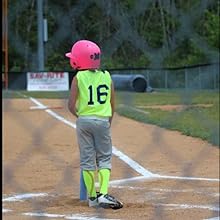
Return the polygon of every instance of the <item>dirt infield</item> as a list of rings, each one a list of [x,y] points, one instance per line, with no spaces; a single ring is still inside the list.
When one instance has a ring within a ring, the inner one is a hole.
[[[120,116],[116,114],[112,126],[112,134],[114,151],[110,193],[124,202],[124,208],[119,210],[109,210],[89,208],[85,202],[79,200],[79,154],[74,126],[75,118],[68,112],[66,100],[44,99],[39,100],[21,99],[3,99],[3,106],[3,219],[9,220],[54,219],[138,219],[151,219],[155,220],[166,219],[173,220],[186,219],[218,219],[219,209],[219,148],[199,139],[188,137],[174,131],[170,131],[151,125],[140,123]]]

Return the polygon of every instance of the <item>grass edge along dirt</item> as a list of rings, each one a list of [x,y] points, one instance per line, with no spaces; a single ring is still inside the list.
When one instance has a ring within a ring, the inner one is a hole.
[[[152,93],[134,93],[122,92],[118,94],[117,99],[116,111],[121,115],[142,122],[155,125],[172,130],[178,131],[185,135],[199,138],[219,147],[219,92],[217,91],[179,90],[175,90],[173,91],[163,91]],[[166,111],[159,109],[153,109],[149,107],[152,105],[184,105],[185,107],[180,111],[174,110],[170,111]]]
[[[180,90],[167,91],[159,90],[152,93],[140,93],[120,91],[116,91],[116,112],[121,115],[135,120],[141,122],[156,125],[168,129],[178,131],[185,135],[199,138],[219,147],[219,91],[213,91],[204,90],[200,91]],[[23,96],[38,98],[57,99],[67,99],[69,96],[69,91],[55,92],[43,92],[15,91],[3,91],[3,98],[24,98]],[[169,111],[158,109],[147,108],[152,105],[184,105],[187,107],[180,111],[175,110]],[[208,107],[200,106],[196,104],[208,105]]]

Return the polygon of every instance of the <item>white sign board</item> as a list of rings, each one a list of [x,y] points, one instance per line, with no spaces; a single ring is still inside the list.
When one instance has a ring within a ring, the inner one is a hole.
[[[27,90],[30,91],[65,91],[69,90],[69,76],[68,72],[28,72],[27,75]]]

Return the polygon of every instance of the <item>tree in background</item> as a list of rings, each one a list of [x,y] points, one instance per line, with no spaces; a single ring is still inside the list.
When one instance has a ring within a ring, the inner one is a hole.
[[[52,1],[44,1],[44,16],[48,21],[48,35],[49,39],[45,46],[45,66],[46,70],[55,71],[68,70],[69,66],[68,61],[64,58],[64,54],[72,43],[80,39],[89,39],[94,41],[99,44],[103,51],[103,60],[105,68],[151,67],[174,67],[191,65],[217,61],[219,56],[219,0],[213,0],[208,1],[200,0],[176,0],[166,1],[166,5],[162,0],[146,1],[125,0],[119,1],[114,0],[92,1],[80,1],[72,0],[60,1],[56,0]],[[36,0],[31,0],[24,1],[20,0],[10,0],[9,5],[9,71],[29,71],[37,69],[37,21]]]

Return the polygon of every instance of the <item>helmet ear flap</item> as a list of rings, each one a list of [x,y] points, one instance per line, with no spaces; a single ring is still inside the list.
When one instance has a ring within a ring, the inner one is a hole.
[[[75,69],[79,68],[75,60],[74,60],[70,58],[70,64],[73,69]]]

